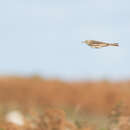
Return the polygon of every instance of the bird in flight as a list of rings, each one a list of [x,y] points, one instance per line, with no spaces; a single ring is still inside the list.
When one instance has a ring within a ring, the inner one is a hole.
[[[93,48],[100,48],[110,46],[119,46],[119,44],[117,43],[110,43],[104,42],[93,40],[86,40],[84,41],[81,42],[87,44],[87,45],[92,47]]]

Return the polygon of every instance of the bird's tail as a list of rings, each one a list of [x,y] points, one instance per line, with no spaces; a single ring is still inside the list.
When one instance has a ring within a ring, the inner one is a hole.
[[[112,46],[119,46],[119,44],[117,43],[112,43],[108,45]]]

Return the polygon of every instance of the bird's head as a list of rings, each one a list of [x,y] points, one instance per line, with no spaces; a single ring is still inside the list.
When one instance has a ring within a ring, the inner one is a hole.
[[[83,43],[88,44],[88,41],[90,40],[84,40],[80,42]]]

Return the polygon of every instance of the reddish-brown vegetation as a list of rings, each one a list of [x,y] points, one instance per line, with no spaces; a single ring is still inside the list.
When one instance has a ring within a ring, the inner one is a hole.
[[[7,77],[3,78],[0,78],[0,130],[98,130],[130,130],[130,105],[129,101],[130,97],[130,81],[122,82],[117,82],[99,81],[93,82],[95,81],[77,82],[65,82],[58,80],[46,80],[39,77],[22,78],[16,77]],[[17,126],[16,124],[10,123],[5,120],[5,115],[12,110],[16,110],[20,111],[24,117],[24,126]],[[105,119],[108,121],[106,122],[103,121],[101,125],[94,124],[90,123],[86,117],[86,113],[89,118],[89,114],[95,114],[93,118],[98,117],[97,122],[105,113]],[[69,114],[70,118],[68,121],[67,115]],[[76,113],[79,114],[76,117]],[[79,116],[83,116],[82,118]]]
[[[27,78],[10,77],[0,78],[0,102],[3,103],[16,103],[29,107],[29,106],[39,104],[37,105],[64,106],[71,106],[76,108],[74,109],[79,109],[84,110],[90,112],[100,112],[104,113],[109,112],[112,110],[113,106],[121,102],[128,105],[128,108],[130,108],[130,102],[129,104],[130,96],[130,82],[116,82],[114,83],[106,81],[88,82],[72,82],[67,83],[62,81],[54,80],[45,80],[37,77]],[[126,109],[129,110],[126,112],[130,113],[130,109]]]

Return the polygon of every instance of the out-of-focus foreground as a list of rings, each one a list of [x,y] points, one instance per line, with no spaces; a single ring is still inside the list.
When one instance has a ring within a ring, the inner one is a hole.
[[[17,77],[1,77],[0,80],[0,130],[21,130],[67,130],[116,130],[130,130],[129,116],[130,114],[130,81],[120,82],[96,81],[76,82],[65,82],[58,80],[46,80],[41,78],[37,76],[34,76],[29,78]]]

